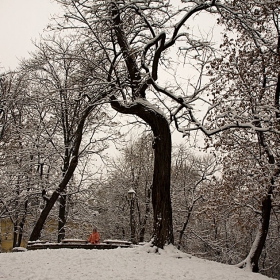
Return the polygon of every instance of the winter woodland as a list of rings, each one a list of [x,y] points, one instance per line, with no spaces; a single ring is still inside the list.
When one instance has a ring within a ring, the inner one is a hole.
[[[0,70],[0,151],[1,155],[0,220],[10,220],[14,247],[21,246],[23,240],[59,242],[66,238],[87,238],[92,226],[97,226],[102,238],[130,240],[134,243],[150,242],[158,252],[171,243],[183,252],[202,258],[228,264],[276,278],[280,277],[280,183],[280,1],[238,0],[184,0],[180,1],[152,0],[54,0],[61,5],[62,12],[49,23],[47,30],[35,44],[36,49],[13,70]],[[127,192],[132,188],[136,196],[130,200]]]

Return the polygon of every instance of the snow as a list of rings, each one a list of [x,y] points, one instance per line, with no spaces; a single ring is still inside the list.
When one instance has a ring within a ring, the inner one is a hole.
[[[90,279],[139,280],[143,279],[148,280],[164,279],[205,280],[235,280],[233,279],[259,280],[272,279],[262,275],[249,272],[240,269],[236,267],[208,261],[194,257],[179,251],[174,247],[170,245],[159,251],[158,252],[147,244],[143,246],[138,246],[131,248],[120,248],[107,250],[65,249],[51,249],[20,252],[6,253],[0,254],[0,279],[30,279],[34,280],[38,279],[43,280],[60,279],[75,280],[80,279],[85,280]]]

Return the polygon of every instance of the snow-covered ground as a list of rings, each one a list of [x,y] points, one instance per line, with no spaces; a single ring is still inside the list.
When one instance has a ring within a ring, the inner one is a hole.
[[[131,248],[122,248],[107,250],[64,249],[53,249],[8,253],[4,253],[0,254],[0,279],[30,279],[34,280],[38,279],[42,280],[61,279],[73,280],[82,279],[106,280],[110,279],[119,280],[137,280],[174,279],[178,280],[182,279],[187,280],[231,280],[236,279],[241,280],[259,280],[272,279],[261,275],[245,271],[235,267],[218,263],[208,261],[191,256],[178,251],[172,246],[168,246],[156,254],[148,244],[144,246]]]

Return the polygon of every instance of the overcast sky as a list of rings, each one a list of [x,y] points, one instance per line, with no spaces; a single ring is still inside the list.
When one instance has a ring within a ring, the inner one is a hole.
[[[1,67],[13,69],[17,67],[19,60],[24,57],[28,57],[28,52],[34,50],[34,47],[32,43],[32,39],[39,38],[39,34],[42,34],[48,23],[52,15],[61,11],[59,6],[52,0],[0,0],[0,73],[1,71]],[[203,20],[199,25],[207,24],[207,20]]]
[[[0,0],[0,67],[3,67],[7,69],[14,69],[18,64],[18,59],[25,57],[28,57],[28,52],[34,50],[31,39],[39,38],[39,36],[47,25],[51,16],[59,11],[59,6],[51,0]]]

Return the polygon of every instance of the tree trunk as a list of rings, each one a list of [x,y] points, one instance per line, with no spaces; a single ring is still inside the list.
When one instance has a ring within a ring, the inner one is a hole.
[[[16,222],[13,226],[13,248],[16,247],[17,247],[17,243],[18,231],[18,226]]]
[[[19,224],[17,244],[17,247],[20,247],[21,245],[23,234],[23,230],[25,223],[27,214],[28,206],[28,199],[26,199],[24,205],[24,211],[23,216]]]
[[[154,147],[154,168],[152,190],[152,194],[153,216],[154,220],[153,225],[153,244],[161,249],[167,244],[174,243],[171,202],[170,189],[171,158],[171,135],[168,122],[163,113],[153,106],[145,99],[139,98],[134,102],[128,105],[125,105],[120,102],[113,96],[111,98],[111,104],[112,108],[121,113],[128,114],[132,114],[136,115],[142,119],[148,124],[150,125],[153,132],[154,138],[153,149]]]
[[[58,243],[60,243],[64,238],[65,240],[65,233],[66,215],[66,197],[68,197],[64,194],[61,194],[59,200],[59,207],[58,224]],[[64,191],[65,193],[65,190]]]
[[[45,207],[42,211],[39,218],[36,223],[29,239],[31,241],[35,241],[40,238],[41,231],[46,220],[50,212],[53,207],[59,196],[65,189],[75,170],[78,163],[78,157],[74,156],[71,161],[68,169],[62,181],[59,185],[58,190],[54,191],[50,198]]]
[[[262,215],[258,230],[254,241],[250,251],[248,255],[245,260],[244,260],[236,266],[241,268],[245,268],[253,272],[258,272],[259,270],[259,259],[263,250],[268,232],[271,212],[272,206],[271,199],[271,195],[270,193],[263,199],[262,204]]]
[[[180,233],[179,235],[179,239],[177,248],[180,249],[181,247],[181,245],[184,233],[185,233],[185,231],[190,219],[190,215],[191,217],[193,207],[190,208],[192,209],[188,209],[188,213],[185,221],[182,228],[179,232]]]
[[[141,223],[139,242],[144,242],[145,240],[145,236],[146,226],[150,211],[150,204],[151,192],[151,188],[150,186],[147,192],[146,201],[145,205],[146,205],[145,209],[145,213],[143,221]]]
[[[154,171],[153,176],[152,199],[154,221],[153,228],[154,232],[153,243],[156,247],[162,248],[167,244],[174,243],[170,189],[171,157],[171,135],[167,119],[161,111],[151,105],[145,98],[145,91],[148,87],[148,83],[141,84],[142,79],[135,56],[132,54],[128,39],[126,35],[121,17],[121,13],[117,1],[111,1],[111,13],[114,31],[124,59],[130,82],[130,87],[132,91],[132,97],[136,101],[127,105],[122,104],[113,96],[111,96],[111,106],[117,111],[126,114],[132,114],[137,116],[144,120],[152,129],[154,137]],[[157,77],[157,67],[154,67],[152,76],[156,81]],[[154,60],[153,66],[158,65],[159,55]]]
[[[39,218],[36,223],[30,236],[29,241],[35,241],[39,239],[41,235],[41,231],[48,216],[53,206],[57,200],[59,196],[60,192],[60,189],[63,189],[65,184],[64,182],[65,180],[63,179],[62,183],[61,183],[59,188],[55,191],[53,193],[46,205],[44,209],[42,211]]]
[[[154,166],[153,182],[152,195],[152,201],[154,217],[154,244],[158,247],[163,248],[163,246],[167,244],[174,243],[173,231],[172,216],[171,200],[170,193],[170,183],[171,161],[171,134],[169,129],[169,125],[166,119],[162,116],[158,116],[155,120],[155,124],[156,128],[154,130],[155,143],[154,144],[155,153]]]
[[[65,240],[65,230],[66,218],[66,214],[67,194],[67,186],[66,186],[63,191],[63,192],[60,196],[59,201],[59,205],[58,224],[58,243],[60,243],[64,238]],[[70,153],[68,148],[66,148],[65,151],[64,163],[63,170],[63,177],[65,176],[66,172],[69,167],[70,157]],[[70,145],[68,140],[66,144],[69,148]]]
[[[134,214],[134,199],[131,199],[130,204],[130,240],[133,244],[137,244],[136,235],[136,226]]]
[[[45,207],[41,213],[39,218],[36,223],[29,239],[31,241],[35,241],[40,238],[41,231],[48,216],[59,196],[64,191],[73,175],[78,163],[79,150],[82,138],[84,126],[86,119],[95,106],[91,105],[85,110],[83,115],[78,125],[76,132],[75,142],[73,148],[73,155],[68,168],[65,175],[56,191],[54,191],[48,202]],[[101,95],[97,100],[102,97]]]

